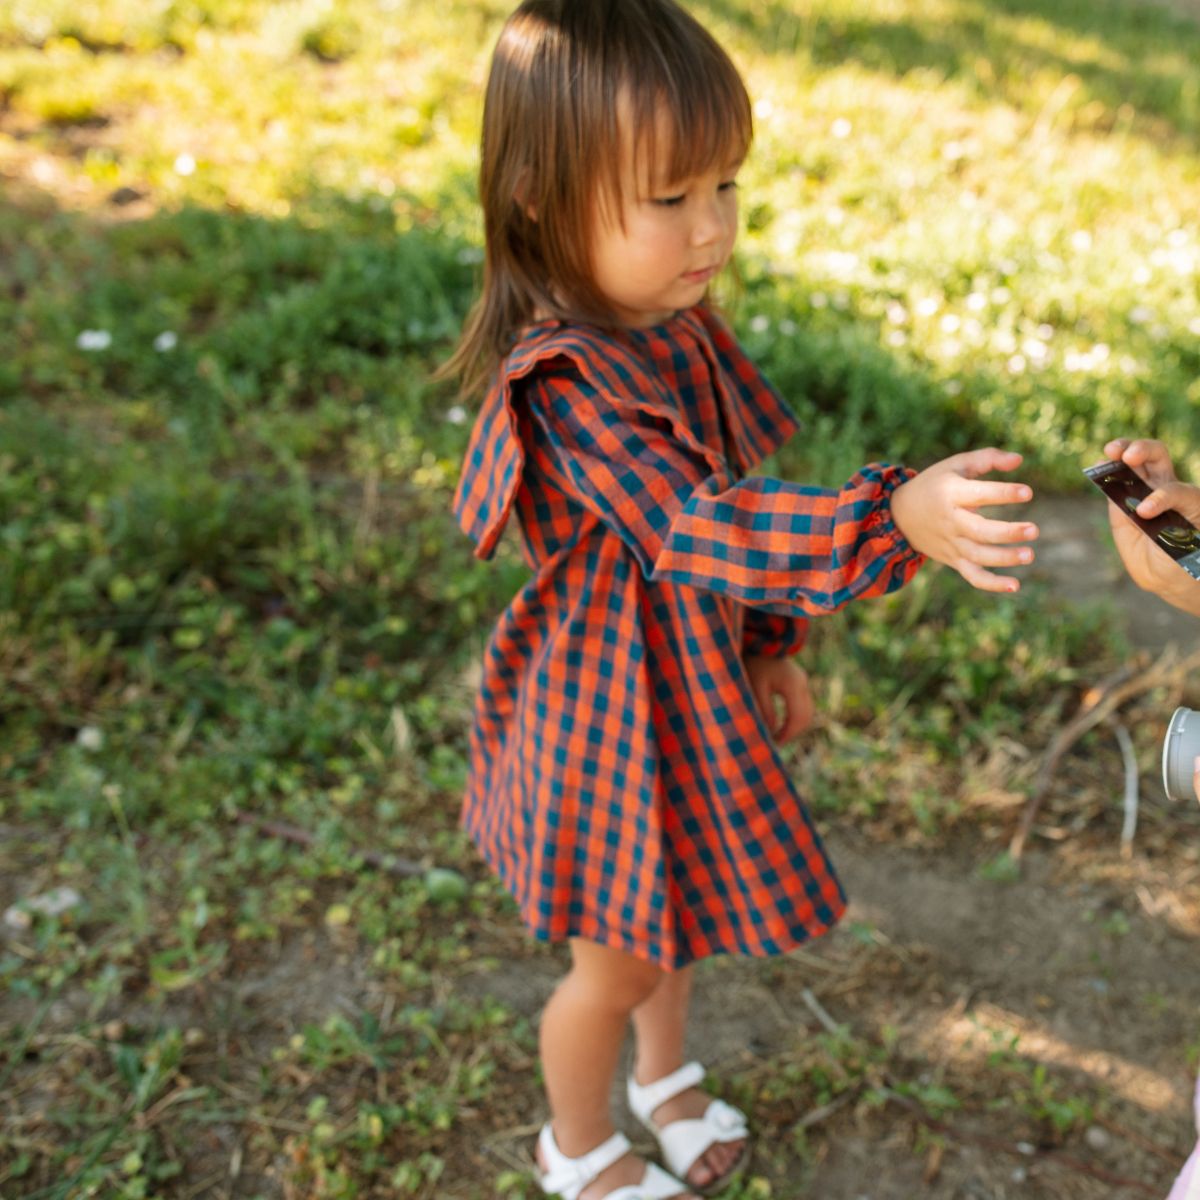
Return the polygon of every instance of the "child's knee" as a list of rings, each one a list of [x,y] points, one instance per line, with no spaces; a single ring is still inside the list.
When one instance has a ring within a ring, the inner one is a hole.
[[[614,1007],[624,1011],[631,1011],[648,999],[667,974],[657,965],[616,950],[587,943],[576,943],[574,947],[574,973],[581,983],[600,994]]]

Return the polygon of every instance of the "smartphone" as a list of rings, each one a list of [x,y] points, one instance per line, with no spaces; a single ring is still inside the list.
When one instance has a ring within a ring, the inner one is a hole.
[[[1106,461],[1085,469],[1084,474],[1104,492],[1126,515],[1139,528],[1195,579],[1200,580],[1200,530],[1174,509],[1168,510],[1153,518],[1147,519],[1136,514],[1137,505],[1153,491],[1133,469],[1123,462]]]

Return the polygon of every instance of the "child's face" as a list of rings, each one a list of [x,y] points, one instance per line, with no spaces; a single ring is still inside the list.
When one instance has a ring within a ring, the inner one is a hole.
[[[657,179],[647,164],[636,164],[631,149],[622,168],[620,201],[598,202],[593,216],[592,267],[594,282],[624,324],[635,328],[655,325],[701,300],[712,278],[728,261],[736,237],[738,204],[735,179],[741,162],[718,164],[700,174],[681,180]]]

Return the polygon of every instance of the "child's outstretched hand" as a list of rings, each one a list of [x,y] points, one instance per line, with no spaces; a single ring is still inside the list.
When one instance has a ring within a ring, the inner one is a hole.
[[[775,741],[782,744],[793,739],[809,727],[813,717],[813,703],[806,672],[791,659],[751,654],[745,658],[744,664],[756,699],[765,721]],[[781,710],[776,698],[783,702]]]
[[[974,510],[983,507],[1028,502],[1033,492],[1024,484],[979,479],[990,471],[1014,471],[1023,459],[1019,453],[988,448],[956,454],[931,466],[894,490],[890,503],[895,524],[914,549],[954,569],[973,586],[985,591],[1016,592],[1020,585],[1016,578],[997,574],[987,568],[1020,566],[1033,562],[1033,549],[1013,544],[1035,540],[1039,532],[1035,524],[987,519]]]

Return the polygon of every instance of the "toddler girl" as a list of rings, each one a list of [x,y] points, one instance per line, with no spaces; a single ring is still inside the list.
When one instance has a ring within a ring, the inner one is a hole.
[[[982,518],[976,507],[1029,500],[1029,488],[977,477],[1018,466],[1021,456],[990,449],[957,455],[919,474],[898,466],[870,464],[837,490],[748,474],[797,430],[797,421],[706,301],[709,282],[729,262],[737,225],[736,177],[751,140],[751,107],[738,72],[716,42],[672,0],[526,0],[507,22],[494,53],[485,101],[481,177],[486,243],[483,292],[448,369],[487,391],[471,439],[455,503],[458,520],[486,559],[513,513],[532,577],[500,619],[487,648],[473,726],[464,825],[540,940],[570,940],[571,967],[544,1012],[539,1041],[551,1116],[535,1148],[541,1188],[571,1200],[686,1198],[722,1187],[747,1158],[746,1117],[699,1090],[704,1068],[682,1062],[692,963],[714,953],[779,955],[830,928],[844,909],[844,895],[775,745],[804,729],[812,710],[806,675],[790,658],[803,645],[807,617],[900,587],[929,555],[985,590],[1016,590],[1017,582],[987,569],[1031,561],[1035,526]],[[612,1124],[607,1100],[629,1022],[637,1035],[629,1104],[658,1140],[670,1173],[637,1158]]]

